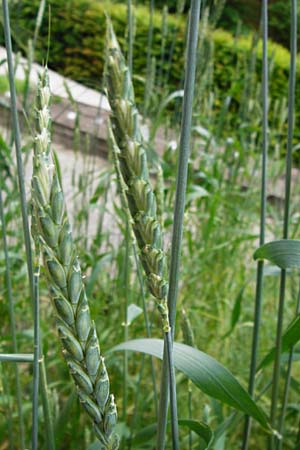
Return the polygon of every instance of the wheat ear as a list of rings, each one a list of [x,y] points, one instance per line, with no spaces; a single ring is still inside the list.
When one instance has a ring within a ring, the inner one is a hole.
[[[166,259],[162,246],[162,237],[161,228],[157,216],[157,209],[155,195],[151,186],[148,171],[146,154],[141,135],[138,122],[138,112],[135,105],[133,87],[129,70],[126,65],[111,24],[108,19],[107,24],[107,47],[106,74],[107,96],[112,110],[111,125],[109,132],[114,152],[118,158],[120,170],[123,178],[128,206],[132,220],[132,226],[140,252],[140,258],[147,277],[147,283],[150,291],[156,300],[157,306],[162,318],[164,332],[170,331],[167,301],[168,284],[164,277]]]
[[[119,446],[119,440],[114,430],[117,419],[117,413],[113,395],[110,395],[109,380],[104,360],[101,355],[95,325],[91,318],[79,263],[70,228],[60,181],[50,148],[50,130],[51,120],[49,107],[51,99],[48,80],[47,69],[41,77],[38,93],[37,118],[37,132],[34,144],[32,187],[33,220],[32,232],[34,241],[39,241],[43,257],[47,280],[57,317],[58,332],[63,348],[63,353],[76,386],[78,395],[81,403],[93,421],[95,431],[103,450],[117,450]]]

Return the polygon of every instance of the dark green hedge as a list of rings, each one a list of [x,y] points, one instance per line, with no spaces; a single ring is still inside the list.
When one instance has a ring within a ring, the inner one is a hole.
[[[123,46],[125,38],[127,18],[125,5],[117,4],[103,4],[103,2],[87,0],[68,0],[64,2],[60,0],[48,0],[47,4],[51,6],[51,36],[49,66],[67,76],[91,86],[100,87],[104,61],[105,17],[105,11],[111,16],[117,36]],[[39,0],[25,0],[21,2],[11,1],[17,6],[11,8],[12,14],[12,26],[15,31],[15,44],[20,47],[25,44],[28,38],[33,36],[36,15],[38,10]],[[136,27],[137,31],[134,48],[134,72],[141,76],[145,74],[148,25],[148,8],[141,6],[136,11]],[[172,69],[171,84],[176,88],[182,72],[182,62],[184,34],[184,23],[170,17],[168,22],[169,28],[169,41],[165,48],[170,49],[172,32],[179,26],[174,54],[175,63]],[[48,15],[48,10],[44,17],[43,25],[38,42],[36,57],[41,61],[45,58],[47,53]],[[161,45],[161,19],[159,13],[156,13],[154,23],[154,42],[153,55],[159,58]]]
[[[104,10],[110,14],[117,34],[122,44],[124,44],[126,31],[126,6],[118,4],[107,4],[94,0],[47,0],[51,8],[51,36],[49,66],[69,77],[93,87],[100,88],[104,61],[105,21]],[[251,38],[240,38],[236,44],[230,34],[221,30],[217,30],[208,38],[213,40],[215,49],[214,70],[214,79],[215,87],[233,96],[234,100],[238,103],[244,90],[247,77],[247,68],[246,64],[240,64],[238,76],[236,76],[236,61],[250,59],[251,43]],[[20,47],[25,45],[28,38],[33,36],[39,0],[23,0],[22,2],[11,0],[12,25],[14,30],[15,44]],[[169,16],[166,49],[168,53],[172,47],[173,31],[177,30],[176,39],[169,82],[170,91],[179,89],[184,65],[184,51],[185,21],[174,16]],[[273,59],[270,81],[270,90],[273,98],[286,96],[289,65],[289,54],[287,50],[277,44],[272,44],[269,49]],[[136,33],[134,47],[134,74],[141,76],[145,75],[148,28],[149,17],[148,8],[140,6],[135,9],[136,23]],[[48,15],[48,9],[43,22],[37,49],[37,57],[40,61],[44,61],[47,53]],[[154,35],[153,52],[159,63],[161,48],[161,15],[157,12],[154,18]],[[257,79],[261,78],[261,44],[258,51],[257,68]],[[138,95],[141,99],[143,86],[140,82],[136,81]],[[300,95],[297,95],[298,111]],[[168,60],[167,53],[164,61]],[[231,82],[235,79],[234,86]]]

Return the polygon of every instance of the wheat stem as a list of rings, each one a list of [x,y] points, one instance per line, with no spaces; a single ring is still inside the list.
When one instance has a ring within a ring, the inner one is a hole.
[[[262,119],[263,131],[262,166],[261,195],[260,230],[260,246],[264,244],[265,240],[266,199],[267,183],[267,164],[268,142],[268,10],[268,0],[263,0],[262,9],[263,44],[262,86],[263,120]],[[250,395],[254,397],[255,380],[256,368],[259,340],[259,334],[261,322],[262,291],[263,287],[263,283],[264,261],[258,261],[257,268],[255,303],[254,320],[254,326],[252,342],[251,360],[248,391]],[[251,427],[251,420],[250,416],[246,416],[244,432],[243,437],[242,450],[248,450],[249,442]]]
[[[7,59],[9,79],[11,104],[12,117],[17,164],[19,190],[20,194],[23,232],[24,236],[26,253],[27,268],[29,280],[30,294],[33,309],[35,304],[34,291],[34,283],[32,257],[32,253],[28,220],[27,206],[25,189],[24,174],[21,147],[21,140],[17,106],[15,85],[14,80],[14,75],[13,58],[10,27],[9,12],[8,4],[7,0],[2,0],[3,10],[4,26],[5,42],[7,54]],[[33,403],[33,416],[37,416],[38,406],[35,395]],[[49,402],[47,397],[43,397],[44,413],[46,415],[45,407],[49,411]],[[53,429],[51,429],[51,424],[50,422],[45,425],[48,430],[48,435],[53,436]],[[51,450],[55,450],[54,439],[50,444]],[[47,395],[47,386],[43,386],[43,395]],[[38,433],[36,429],[34,433]],[[43,365],[44,361],[40,364]]]
[[[289,234],[290,204],[291,179],[292,161],[292,154],[294,127],[294,114],[295,96],[296,74],[297,39],[297,4],[296,0],[291,0],[291,21],[290,52],[291,50],[290,61],[289,90],[288,99],[288,137],[286,161],[285,201],[283,231],[283,239],[287,239]],[[272,428],[276,428],[277,407],[279,390],[280,368],[280,362],[282,346],[282,336],[285,296],[286,270],[282,270],[281,274],[279,300],[278,314],[277,321],[275,362],[274,363],[271,407],[271,412],[270,416]],[[269,442],[271,448],[273,450],[276,438],[272,436]]]
[[[178,293],[180,257],[183,227],[183,221],[188,168],[188,162],[190,151],[190,134],[192,118],[192,113],[196,65],[196,54],[198,38],[198,32],[201,0],[193,0],[191,5],[188,36],[186,70],[184,89],[183,108],[180,141],[180,149],[178,167],[174,213],[172,243],[169,281],[168,306],[170,313],[170,322],[172,333],[172,340],[174,339],[176,312],[176,306]],[[164,397],[159,422],[162,429],[166,429],[166,425],[168,402],[168,377],[162,373],[162,380],[161,391]],[[157,448],[164,449],[163,433],[158,433]],[[164,360],[167,360],[167,352],[164,350]]]
[[[17,332],[15,314],[11,278],[10,261],[7,241],[6,226],[6,222],[4,212],[2,196],[2,189],[0,185],[0,217],[2,232],[3,247],[4,251],[5,263],[5,279],[7,295],[9,313],[11,333],[12,339],[12,345],[14,354],[18,354],[17,336]],[[19,373],[19,369],[16,363],[14,368],[15,372],[15,377],[16,389],[17,403],[19,423],[19,428],[20,448],[25,450],[25,442],[24,423],[22,401],[22,393]]]

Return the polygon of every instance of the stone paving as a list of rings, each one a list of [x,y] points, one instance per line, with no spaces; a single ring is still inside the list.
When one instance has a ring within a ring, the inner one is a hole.
[[[110,108],[106,96],[98,92],[72,80],[64,77],[49,69],[49,76],[50,86],[53,97],[53,101],[51,106],[51,110],[53,125],[53,141],[71,149],[73,145],[76,114],[79,113],[79,127],[82,147],[86,144],[88,136],[89,146],[89,152],[103,156],[107,156],[107,119],[110,112]],[[9,106],[9,92],[6,92],[0,102],[0,125],[5,126],[9,126],[10,117]],[[26,75],[27,63],[26,59],[18,55],[17,59],[16,75],[16,79],[20,80],[24,80]],[[156,136],[155,143],[155,150],[161,155],[165,149],[166,141],[165,130],[159,129]],[[30,74],[30,85],[37,86],[39,75],[44,68],[38,64],[33,62]],[[141,123],[141,129],[144,136],[147,139],[149,133],[148,128],[146,123]],[[5,63],[0,66],[0,75],[7,75],[7,64]],[[0,61],[6,58],[6,49],[0,46]],[[20,122],[26,125],[24,120],[21,103],[19,107]],[[70,100],[67,90],[72,94],[73,101]],[[172,130],[168,133],[172,136]]]

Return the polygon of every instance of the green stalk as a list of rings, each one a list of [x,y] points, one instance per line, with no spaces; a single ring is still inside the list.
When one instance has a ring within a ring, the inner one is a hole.
[[[164,5],[162,16],[161,37],[160,61],[159,66],[158,83],[158,87],[162,88],[163,84],[163,66],[165,54],[166,42],[168,31],[168,21],[167,23],[168,15],[168,9],[167,5]]]
[[[8,0],[2,0],[4,20],[4,26],[5,42],[7,53],[7,60],[9,77],[10,91],[11,105],[13,125],[17,164],[19,186],[21,201],[21,208],[25,243],[27,259],[27,265],[31,297],[33,300],[33,277],[32,258],[32,254],[29,231],[27,209],[23,166],[22,161],[21,144],[20,131],[17,106],[15,85],[14,80],[14,72],[12,54],[11,38],[9,17]]]
[[[33,376],[33,380],[32,419],[32,450],[38,450],[38,409],[39,387],[39,379],[40,351],[40,334],[39,311],[39,278],[40,274],[39,259],[39,252],[36,256],[36,260],[34,266],[34,353]]]
[[[22,221],[25,244],[28,276],[30,289],[30,295],[33,307],[34,307],[36,300],[34,296],[34,282],[32,258],[32,253],[28,220],[26,196],[24,178],[24,173],[22,159],[21,144],[20,129],[18,115],[16,96],[16,92],[14,80],[14,71],[12,53],[12,49],[8,1],[6,0],[2,0],[3,9],[4,25],[5,42],[7,54],[8,73],[9,75],[10,93],[12,116],[17,164],[18,177],[21,205]],[[46,408],[49,409],[49,403],[48,398],[44,398],[43,402]],[[47,393],[47,387],[45,385],[42,392]],[[34,407],[37,411],[38,405],[35,400]],[[45,423],[46,428],[51,426],[50,423]],[[49,435],[53,434],[53,430],[49,430]],[[55,449],[54,445],[51,449]]]
[[[126,217],[127,221],[126,223],[125,242],[124,274],[125,296],[124,319],[124,342],[128,341],[129,334],[128,317],[129,293],[130,254],[129,248],[130,240],[131,240],[129,224],[127,215]],[[128,353],[126,350],[124,353],[123,380],[123,421],[126,422],[127,406],[127,387],[128,381],[127,383],[128,375]]]
[[[46,370],[44,362],[41,362],[40,369],[41,393],[43,408],[44,419],[45,427],[46,440],[47,450],[55,450],[56,447],[54,433],[53,418],[50,410],[48,398],[49,398],[47,378],[46,374]],[[43,356],[40,357],[43,358]]]
[[[147,47],[146,72],[145,89],[144,93],[143,116],[145,117],[147,113],[148,106],[149,100],[149,88],[151,77],[151,62],[152,54],[153,32],[153,19],[155,4],[155,0],[150,0],[149,18],[148,39]]]
[[[182,313],[181,328],[183,336],[183,342],[187,345],[193,347],[195,346],[193,330],[190,323],[189,319],[184,309],[183,308]],[[190,379],[187,380],[188,394],[188,415],[189,419],[192,419],[192,388],[191,384],[192,384]],[[189,430],[189,450],[192,450],[193,443],[192,432],[193,431]]]
[[[133,245],[133,250],[136,267],[139,282],[141,290],[142,302],[143,311],[146,329],[147,338],[151,338],[151,329],[147,309],[145,292],[142,274],[138,259],[137,251],[135,242]],[[142,379],[144,368],[144,363],[145,355],[143,355],[142,364],[139,376],[138,385],[136,393],[135,406],[135,413],[132,421],[131,428],[131,438],[133,434],[133,430],[135,426],[136,422],[138,407],[138,403],[140,391],[140,384]],[[150,357],[151,365],[151,376],[152,380],[154,401],[156,418],[158,415],[158,399],[156,381],[156,376],[153,358],[154,357]]]
[[[191,5],[188,40],[186,71],[185,83],[184,87],[183,110],[181,128],[180,147],[176,191],[173,226],[170,272],[169,281],[168,303],[172,340],[174,339],[176,312],[176,307],[178,291],[180,260],[180,250],[182,238],[183,224],[188,167],[188,162],[190,151],[190,134],[192,118],[192,112],[196,64],[196,56],[200,8],[201,0],[192,0]],[[165,349],[164,354],[163,372],[162,374],[160,412],[158,422],[157,450],[164,449],[165,432],[167,420],[168,398],[168,378],[165,370],[167,358],[167,354]],[[176,396],[176,386],[172,385],[170,394]],[[171,415],[172,422],[178,421],[173,410],[173,419]]]
[[[131,0],[127,0],[127,15],[128,33],[127,54],[127,62],[130,74],[132,77],[133,61],[133,19],[132,8],[132,4]]]
[[[260,229],[260,238],[259,240],[260,246],[264,244],[265,240],[266,205],[267,175],[268,132],[268,10],[268,0],[263,0],[262,9],[263,44],[262,86],[263,117],[262,122],[263,132],[262,161],[261,196]],[[259,261],[257,266],[256,292],[255,297],[254,326],[252,342],[251,361],[248,391],[252,398],[254,396],[256,368],[259,342],[259,335],[261,323],[262,292],[263,284],[264,262]],[[249,441],[251,429],[251,420],[250,416],[246,416],[244,432],[243,437],[242,450],[247,450],[249,446]]]
[[[188,416],[191,421],[192,418],[192,391],[191,382],[192,381],[188,380]],[[192,450],[193,442],[192,432],[193,431],[189,430],[189,450]]]
[[[284,214],[283,235],[283,239],[287,239],[289,234],[290,197],[291,185],[292,153],[294,126],[294,114],[295,94],[296,72],[297,40],[297,4],[296,0],[291,0],[291,31],[289,84],[288,105],[288,136],[286,162],[285,204]],[[274,365],[271,407],[271,426],[275,429],[279,388],[280,370],[280,361],[282,346],[282,338],[283,320],[285,297],[286,271],[281,270],[280,291],[277,325],[276,342],[275,347],[276,349]],[[270,437],[270,448],[274,449],[275,437]]]
[[[5,279],[6,283],[7,297],[11,329],[11,333],[13,348],[14,353],[17,354],[18,350],[17,340],[16,333],[16,323],[12,290],[10,263],[8,250],[6,228],[6,224],[3,205],[2,194],[2,190],[0,185],[0,218],[2,229],[3,246],[5,259]],[[17,405],[19,422],[20,444],[20,448],[23,450],[25,449],[25,442],[24,423],[22,401],[22,393],[19,373],[19,369],[17,365],[15,365],[15,379],[16,387]]]
[[[284,392],[284,396],[282,408],[279,422],[278,431],[282,436],[284,423],[287,408],[288,400],[288,395],[290,386],[291,378],[291,373],[294,351],[294,347],[292,347],[289,354],[288,365],[285,385]],[[296,310],[295,314],[298,315],[300,311],[300,287],[299,285],[297,300]],[[277,449],[278,450],[282,450],[283,441],[283,436],[282,439],[278,440]]]
[[[173,450],[179,450],[179,437],[178,416],[177,403],[176,386],[176,382],[174,366],[173,349],[173,342],[172,329],[171,331],[166,332],[164,338],[164,348],[166,349],[168,372],[169,378],[168,380],[170,388],[170,404],[171,420],[172,442],[172,446]]]

